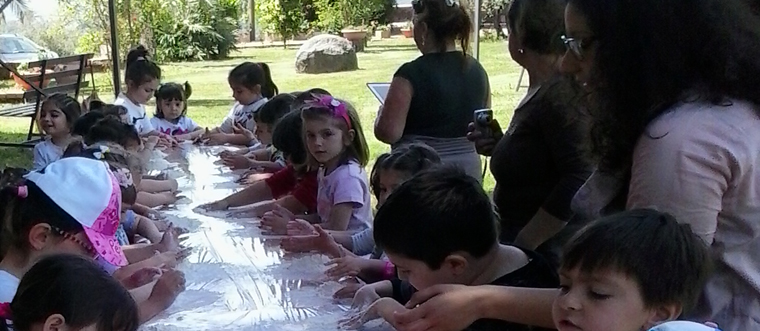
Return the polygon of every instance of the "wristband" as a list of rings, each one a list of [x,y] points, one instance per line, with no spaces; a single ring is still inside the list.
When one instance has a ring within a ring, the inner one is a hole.
[[[396,274],[395,270],[395,266],[390,261],[386,261],[385,266],[384,272],[383,273],[384,279],[388,280],[394,278],[395,274]]]

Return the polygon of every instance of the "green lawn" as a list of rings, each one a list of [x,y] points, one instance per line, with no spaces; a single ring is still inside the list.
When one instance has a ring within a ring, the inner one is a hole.
[[[233,102],[227,82],[227,73],[236,65],[244,61],[266,62],[271,66],[273,78],[281,92],[304,90],[314,87],[320,87],[326,89],[336,96],[348,100],[357,108],[371,149],[373,158],[389,149],[386,145],[377,141],[372,133],[372,126],[379,103],[366,87],[365,83],[390,81],[395,70],[402,64],[417,57],[419,53],[411,40],[391,40],[370,42],[365,52],[358,55],[360,69],[352,72],[314,75],[296,74],[294,67],[296,48],[285,49],[281,47],[245,49],[233,54],[232,58],[222,61],[213,61],[162,64],[164,82],[188,82],[192,85],[193,92],[189,104],[189,116],[202,125],[212,127],[218,124],[228,112]],[[509,58],[505,42],[483,42],[481,46],[480,60],[488,72],[493,95],[492,100],[496,117],[504,127],[511,117],[514,108],[525,90],[514,92],[521,68]],[[28,127],[28,121],[2,118],[0,122],[0,140],[5,141],[19,141]],[[0,167],[11,166],[29,166],[31,162],[30,151],[0,148]],[[110,73],[95,74],[100,96],[109,101],[112,94],[108,85]],[[492,189],[493,181],[489,175],[486,181],[486,188]]]

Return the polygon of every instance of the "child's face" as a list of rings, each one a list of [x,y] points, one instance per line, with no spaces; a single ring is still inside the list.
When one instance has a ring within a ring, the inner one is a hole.
[[[272,142],[272,131],[270,125],[264,123],[258,122],[256,122],[256,127],[255,134],[257,138],[262,144],[267,145],[271,144]]]
[[[70,133],[70,128],[65,115],[62,111],[55,106],[51,101],[43,104],[41,111],[39,120],[41,128],[43,129],[45,133],[54,137],[59,137],[67,135]]]
[[[153,79],[140,85],[136,86],[132,83],[128,84],[130,88],[128,92],[131,98],[135,101],[141,104],[146,104],[153,96],[157,88],[159,83],[158,79]]]
[[[410,177],[407,173],[388,169],[389,170],[380,170],[378,181],[378,188],[379,192],[378,201],[378,207],[382,205],[393,191],[405,181]]]
[[[241,104],[246,105],[253,103],[260,98],[260,86],[258,85],[254,88],[249,88],[233,82],[229,82],[230,87],[233,93],[232,98]]]
[[[312,119],[303,121],[307,148],[310,154],[321,164],[325,164],[330,165],[341,157],[346,147],[350,146],[353,136],[352,130],[345,134],[339,126],[336,119]]]
[[[174,99],[172,100],[160,99],[159,102],[159,108],[163,115],[166,120],[175,120],[181,116],[184,109],[184,101]]]
[[[418,290],[422,290],[435,285],[442,284],[459,284],[460,282],[456,276],[458,273],[454,271],[451,264],[446,261],[442,264],[440,268],[436,270],[431,269],[427,264],[422,261],[411,259],[401,255],[386,251],[386,255],[396,268],[400,279],[408,282]]]
[[[637,331],[651,328],[657,321],[657,314],[656,309],[647,308],[644,303],[640,288],[637,282],[620,272],[612,271],[598,271],[591,274],[583,273],[578,268],[571,270],[560,270],[560,276],[561,292],[554,302],[552,311],[555,327],[560,331]]]

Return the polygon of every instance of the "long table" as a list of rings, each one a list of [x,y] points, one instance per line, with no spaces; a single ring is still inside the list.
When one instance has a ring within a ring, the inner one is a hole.
[[[154,172],[159,170],[178,180],[181,194],[187,197],[163,211],[174,224],[189,229],[184,244],[193,248],[192,255],[178,267],[186,274],[187,288],[168,310],[143,326],[144,330],[338,330],[338,320],[347,316],[348,302],[336,303],[331,296],[341,285],[324,277],[326,257],[315,254],[288,255],[279,248],[279,239],[265,236],[259,231],[257,219],[230,218],[223,212],[201,214],[192,210],[200,204],[220,199],[242,188],[232,182],[240,175],[217,163],[217,155],[225,147],[207,147],[185,144],[167,152],[164,158],[154,157],[149,166]],[[379,321],[366,325],[365,330],[391,330],[390,326]]]

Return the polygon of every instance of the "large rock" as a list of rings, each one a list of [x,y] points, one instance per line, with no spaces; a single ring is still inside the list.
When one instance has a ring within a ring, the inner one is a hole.
[[[356,70],[358,69],[358,63],[356,54],[351,42],[342,37],[326,34],[313,37],[308,40],[301,46],[296,54],[295,66],[298,73],[305,73],[314,74]]]

